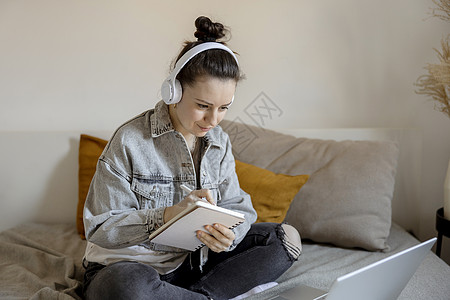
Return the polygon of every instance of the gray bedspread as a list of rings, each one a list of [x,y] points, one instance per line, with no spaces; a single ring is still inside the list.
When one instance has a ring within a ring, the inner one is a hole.
[[[49,225],[39,224],[24,224],[0,233],[0,299],[80,299],[81,283],[83,275],[83,269],[81,264],[86,242],[81,240],[77,234],[74,225],[64,224]],[[346,249],[325,245],[321,245],[305,242],[303,252],[300,259],[278,280],[279,284],[273,288],[251,297],[251,299],[266,299],[272,295],[301,283],[327,290],[335,278],[418,243],[418,241],[398,226],[394,225],[391,230],[389,241],[392,250],[388,253],[372,252],[362,250]],[[444,262],[430,252],[416,273],[402,293],[400,299],[439,299],[446,300],[450,299],[450,267]]]
[[[81,264],[86,242],[81,239],[76,232],[75,225],[61,224],[54,225],[34,224],[24,224],[0,233],[0,299],[34,299],[50,300],[81,299],[77,294],[81,291],[81,285],[83,274],[83,269]]]

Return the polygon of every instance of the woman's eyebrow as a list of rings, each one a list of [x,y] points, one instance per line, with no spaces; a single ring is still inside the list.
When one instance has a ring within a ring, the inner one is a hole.
[[[197,100],[204,103],[205,104],[209,105],[213,105],[213,104],[201,99],[197,98],[194,98]]]
[[[196,100],[201,102],[207,105],[213,106],[215,105],[204,100],[197,98],[195,98]],[[219,106],[227,106],[231,105],[232,102],[230,102],[229,103],[222,105]]]

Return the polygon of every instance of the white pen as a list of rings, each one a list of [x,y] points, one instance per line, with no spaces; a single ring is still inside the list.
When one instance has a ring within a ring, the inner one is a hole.
[[[189,187],[184,184],[183,184],[180,186],[182,190],[189,194],[189,192],[190,194],[193,190],[189,188]]]
[[[180,186],[182,190],[189,194],[189,192],[190,194],[193,190],[184,184],[181,184]],[[202,197],[204,198],[200,198],[203,200],[208,203],[210,202],[205,199],[207,198]],[[213,205],[215,205],[214,203]]]

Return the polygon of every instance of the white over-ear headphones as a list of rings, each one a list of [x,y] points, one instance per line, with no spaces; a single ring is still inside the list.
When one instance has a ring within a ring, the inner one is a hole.
[[[226,51],[231,54],[238,64],[237,58],[235,55],[229,48],[224,45],[220,43],[214,42],[206,42],[201,44],[194,47],[186,52],[177,62],[174,69],[166,79],[163,83],[161,87],[161,94],[163,101],[167,104],[173,104],[177,103],[181,100],[182,94],[182,87],[180,82],[176,78],[181,69],[185,66],[186,63],[196,55],[204,51],[211,49],[221,49]],[[234,95],[233,98],[234,101]]]

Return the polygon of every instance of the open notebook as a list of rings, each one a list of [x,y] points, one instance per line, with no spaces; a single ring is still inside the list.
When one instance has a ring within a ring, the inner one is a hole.
[[[210,204],[204,201],[196,201],[194,204],[190,205],[184,210],[151,234],[150,234],[149,238],[151,242],[194,251],[203,246],[196,236],[196,231],[201,230],[206,231],[204,228],[205,225],[211,225],[216,223],[221,224],[229,228],[233,228],[241,224],[245,219],[244,214],[227,209]]]

